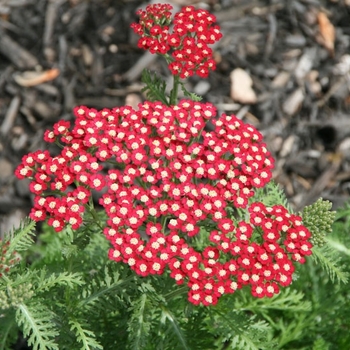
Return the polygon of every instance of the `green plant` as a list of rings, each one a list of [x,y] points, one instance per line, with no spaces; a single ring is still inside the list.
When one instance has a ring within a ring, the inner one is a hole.
[[[15,172],[18,178],[31,178],[30,189],[35,196],[30,218],[1,242],[2,260],[0,267],[0,349],[10,349],[20,330],[32,349],[302,349],[346,348],[348,327],[345,308],[350,301],[346,286],[348,275],[348,238],[340,233],[349,227],[344,211],[339,211],[334,232],[329,234],[334,217],[328,202],[320,200],[299,214],[293,213],[282,190],[271,180],[273,160],[257,130],[232,116],[215,117],[216,109],[212,104],[199,102],[200,98],[185,90],[182,79],[195,74],[204,77],[216,66],[206,42],[213,43],[221,36],[214,17],[206,11],[186,7],[175,16],[174,33],[169,33],[170,5],[154,5],[140,12],[140,23],[132,26],[141,37],[138,45],[165,58],[174,77],[173,86],[168,96],[165,83],[148,72],[143,75],[148,101],[140,104],[138,110],[125,106],[100,111],[82,106],[75,108],[76,121],[72,129],[69,122],[60,121],[45,133],[45,141],[58,144],[62,152],[53,158],[46,150],[27,154]],[[210,119],[215,126],[214,132],[205,132],[205,122]],[[44,221],[40,234],[33,234],[38,221]],[[179,87],[189,99],[178,101]],[[331,319],[340,327],[334,333],[330,327]],[[92,200],[92,191],[99,193],[99,201]]]

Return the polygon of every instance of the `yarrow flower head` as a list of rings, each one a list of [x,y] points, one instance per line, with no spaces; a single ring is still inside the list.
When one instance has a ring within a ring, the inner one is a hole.
[[[195,74],[203,78],[208,76],[210,70],[215,70],[216,66],[212,50],[208,45],[213,44],[222,38],[219,25],[215,25],[216,20],[215,16],[202,9],[196,9],[192,6],[183,7],[181,11],[175,14],[173,20],[171,14],[172,6],[167,4],[153,4],[138,12],[140,19],[139,23],[133,23],[131,26],[136,34],[140,35],[138,46],[153,53],[161,54],[166,56],[169,68],[173,75],[177,75],[182,78],[186,78]],[[171,22],[174,26],[170,29]]]
[[[251,284],[255,296],[271,296],[278,293],[279,287],[291,284],[294,269],[292,260],[302,263],[311,252],[310,233],[301,223],[301,219],[288,213],[286,209],[279,206],[268,208],[261,203],[248,204],[255,190],[270,181],[273,161],[258,131],[235,117],[223,114],[216,119],[216,109],[212,104],[183,100],[173,107],[157,102],[143,102],[136,110],[128,106],[98,111],[84,106],[75,108],[76,123],[72,129],[55,124],[53,138],[49,131],[44,138],[49,142],[62,142],[62,152],[54,157],[43,151],[38,151],[25,156],[16,173],[19,178],[32,178],[30,189],[35,195],[34,205],[30,217],[37,222],[48,218],[48,224],[60,232],[68,223],[76,230],[83,222],[83,215],[92,191],[103,191],[99,202],[109,216],[103,233],[113,246],[108,255],[112,260],[125,262],[140,275],[161,274],[168,270],[178,284],[187,283],[190,289],[189,298],[194,304],[214,305],[222,294],[231,293],[245,285]],[[190,237],[198,235],[204,222],[211,222],[212,229],[207,248],[199,252],[190,243]],[[249,213],[249,220],[235,223],[229,214],[232,208],[246,209]],[[209,133],[203,130],[209,118],[216,128]],[[107,162],[116,164],[112,167],[107,166]],[[256,237],[256,230],[263,233]],[[146,231],[147,238],[141,235]]]
[[[274,162],[259,131],[232,115],[217,115],[214,105],[186,99],[177,102],[177,85],[169,97],[163,95],[161,101],[144,101],[135,109],[129,106],[98,110],[82,106],[74,108],[75,123],[60,121],[44,134],[45,141],[61,145],[61,152],[52,157],[48,151],[37,151],[24,156],[15,173],[19,179],[30,178],[30,190],[34,195],[34,205],[29,216],[36,221],[46,220],[58,233],[68,225],[75,229],[82,227],[87,214],[92,211],[92,193],[99,193],[98,203],[105,213],[106,221],[103,225],[103,233],[112,245],[108,255],[111,260],[124,263],[141,276],[168,274],[179,284],[185,284],[189,287],[188,298],[193,304],[214,305],[222,295],[232,293],[245,286],[250,286],[251,292],[256,297],[270,297],[292,282],[295,262],[304,263],[305,257],[311,254],[310,232],[302,223],[301,217],[290,213],[281,205],[268,206],[254,198],[257,189],[265,186],[271,179]],[[169,33],[171,18],[171,5],[149,5],[145,11],[139,11],[140,23],[132,26],[141,37],[139,45],[151,51],[172,57],[170,65],[179,64],[180,69],[171,72],[182,78],[195,73],[204,76],[216,66],[210,57],[212,51],[205,45],[216,42],[221,36],[214,17],[206,11],[187,6],[174,16],[173,32]],[[210,120],[214,127],[212,131],[205,131],[205,125]],[[162,91],[157,91],[157,96],[161,96]]]

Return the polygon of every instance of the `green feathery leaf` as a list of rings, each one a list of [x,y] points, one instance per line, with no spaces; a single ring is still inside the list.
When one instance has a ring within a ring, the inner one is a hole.
[[[36,304],[27,305],[23,303],[18,305],[16,313],[16,318],[17,324],[21,327],[23,334],[27,339],[28,345],[32,346],[34,350],[41,350],[60,349],[55,341],[55,337],[59,334],[53,322],[53,316],[49,310],[44,307],[43,301],[38,301],[38,299]]]
[[[146,93],[147,98],[151,101],[160,101],[166,105],[170,105],[166,97],[166,82],[161,79],[154,73],[152,77],[152,75],[149,70],[144,70],[142,74],[142,79],[141,77],[142,82],[146,84],[146,85],[141,91]]]
[[[274,347],[275,342],[268,336],[272,334],[272,329],[266,321],[257,319],[255,314],[251,318],[242,312],[237,312],[234,310],[214,310],[214,316],[210,321],[210,328],[217,339],[215,342],[217,348],[222,348],[222,344],[225,343],[226,348],[248,350],[260,350],[264,349],[269,350]]]
[[[240,310],[251,311],[255,313],[265,313],[269,310],[275,310],[295,312],[305,312],[311,310],[311,303],[308,301],[304,301],[304,294],[295,290],[291,288],[286,288],[279,293],[271,298],[256,298],[251,295],[247,293],[242,293],[240,298],[236,298],[234,306],[236,310]]]
[[[10,245],[8,251],[9,255],[10,254],[15,251],[21,252],[27,250],[34,242],[32,238],[35,234],[34,230],[36,225],[35,221],[31,220],[28,217],[21,222],[20,227],[16,229],[12,232],[9,234],[10,240]]]
[[[286,349],[285,345],[291,342],[296,341],[302,338],[305,333],[305,325],[312,321],[314,322],[314,317],[311,316],[305,313],[297,313],[293,318],[292,322],[284,317],[280,317],[275,320],[274,324],[275,328],[279,330],[280,332],[278,339],[278,346],[274,347],[277,349]],[[299,350],[303,347],[298,347]],[[305,350],[311,348],[307,347]]]
[[[284,191],[280,186],[273,181],[268,182],[263,188],[260,188],[256,189],[255,194],[252,198],[251,201],[256,202],[254,201],[259,201],[263,203],[264,205],[269,206],[278,205],[282,205],[288,209],[290,211],[292,210],[291,209]]]
[[[137,350],[139,349],[143,349],[145,346],[151,330],[151,325],[149,317],[150,315],[150,311],[148,295],[146,294],[141,295],[139,299],[134,302],[132,308],[130,309],[132,312],[131,321],[128,326],[129,334],[130,348]]]
[[[180,82],[181,87],[181,91],[182,90],[185,97],[189,97],[192,100],[196,102],[198,102],[202,100],[202,97],[194,93],[188,91],[185,87],[184,83]]]
[[[161,305],[162,311],[162,317],[164,323],[164,320],[168,320],[170,323],[176,335],[177,340],[179,341],[182,346],[182,349],[189,350],[190,350],[189,345],[188,347],[187,341],[185,335],[183,331],[179,326],[179,322],[171,311],[163,305],[162,307]]]
[[[93,279],[90,279],[90,283],[85,285],[82,291],[82,300],[78,303],[78,308],[87,308],[90,304],[93,305],[97,302],[101,303],[101,301],[111,295],[119,296],[117,297],[121,298],[126,293],[124,290],[125,286],[132,284],[135,278],[134,274],[125,275],[121,275],[117,270],[113,274],[106,265],[105,269],[98,274],[95,275]]]
[[[14,315],[14,311],[15,310],[11,309],[10,310],[6,310],[6,312],[1,311],[0,320],[0,350],[7,350],[13,348],[10,346],[14,344],[17,339],[18,333],[18,328],[16,324]]]
[[[81,345],[80,350],[92,350],[103,349],[102,345],[97,342],[95,338],[95,334],[91,331],[86,329],[84,329],[84,325],[83,325],[76,320],[70,320],[69,322],[71,331],[75,333],[77,341],[78,342],[80,343],[79,346]]]
[[[315,340],[313,344],[312,350],[328,350],[329,348],[329,344],[325,343],[327,342],[322,338],[319,338]]]
[[[330,246],[326,245],[322,247],[316,246],[312,248],[312,256],[315,262],[320,264],[322,268],[326,271],[330,278],[333,283],[336,279],[340,282],[347,283],[348,279],[348,274],[344,270],[340,264],[340,260],[339,253]]]
[[[56,286],[67,286],[73,288],[78,285],[80,286],[85,283],[82,278],[81,274],[77,273],[72,273],[64,272],[56,274],[53,274],[47,277],[47,271],[42,269],[39,276],[39,280],[37,285],[36,292],[46,291]]]
[[[328,245],[332,247],[333,249],[345,254],[345,255],[350,256],[350,249],[347,247],[341,242],[332,238],[328,237],[326,240]]]

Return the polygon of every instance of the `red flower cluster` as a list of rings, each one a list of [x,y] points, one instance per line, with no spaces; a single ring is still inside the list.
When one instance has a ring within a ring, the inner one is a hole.
[[[146,11],[141,10],[136,13],[140,16],[140,23],[133,23],[131,26],[136,33],[141,36],[138,43],[139,47],[149,51],[154,54],[168,55],[169,51],[173,53],[167,58],[170,60],[169,67],[173,75],[178,75],[182,78],[186,78],[195,74],[201,77],[207,77],[210,70],[215,70],[216,64],[213,58],[213,53],[207,44],[213,44],[222,37],[219,26],[215,25],[216,17],[205,10],[201,9],[196,10],[193,6],[186,6],[179,12],[175,14],[173,21],[173,27],[171,33],[169,27],[171,20],[171,14],[172,6],[167,4],[155,4],[147,6]]]
[[[310,254],[309,232],[301,223],[301,219],[288,213],[285,208],[278,206],[267,208],[261,203],[248,204],[248,199],[254,195],[254,188],[262,187],[270,180],[273,161],[258,131],[233,116],[223,115],[215,120],[215,106],[183,99],[177,106],[167,106],[159,102],[145,102],[136,110],[128,106],[98,111],[84,106],[75,108],[76,122],[71,131],[69,122],[61,121],[54,125],[53,131],[46,131],[44,139],[49,142],[61,142],[63,146],[60,155],[51,158],[48,152],[38,151],[25,156],[15,174],[20,178],[31,178],[30,190],[36,195],[30,217],[35,221],[47,220],[59,232],[68,223],[75,229],[82,224],[84,210],[93,190],[104,191],[99,201],[109,217],[104,233],[114,247],[108,252],[111,259],[125,262],[140,275],[161,274],[168,268],[171,276],[179,284],[186,281],[190,289],[189,300],[196,304],[214,305],[222,294],[231,293],[245,284],[252,284],[252,293],[257,296],[271,296],[278,292],[278,286],[290,285],[293,268],[290,258],[303,264],[305,255]],[[210,227],[207,248],[196,252],[191,238],[199,233],[201,227]],[[249,208],[249,221],[234,223],[229,214],[230,208]],[[208,118],[215,124],[213,132],[202,131]]]
[[[34,205],[29,216],[33,221],[42,221],[48,218],[48,224],[54,228],[57,232],[62,230],[66,224],[71,224],[73,229],[77,229],[82,223],[82,214],[85,210],[84,204],[87,203],[91,195],[91,189],[98,189],[94,180],[96,178],[102,178],[102,175],[96,174],[101,168],[94,157],[88,152],[83,152],[83,148],[87,149],[87,147],[82,147],[74,142],[63,149],[60,155],[52,158],[47,151],[37,151],[24,156],[21,163],[14,172],[19,179],[27,178],[31,178],[30,191],[36,195],[34,199]],[[60,122],[55,125],[55,131],[47,135],[46,140],[53,139],[61,132],[66,134],[68,126],[66,122]],[[69,191],[66,190],[71,186],[77,187]],[[86,177],[85,183],[84,176]]]
[[[195,304],[214,305],[223,294],[233,293],[245,285],[251,285],[252,294],[257,297],[271,297],[279,292],[279,286],[287,286],[291,284],[294,270],[292,259],[301,263],[305,261],[304,255],[311,255],[310,232],[301,223],[301,218],[295,215],[289,214],[285,208],[280,206],[266,207],[261,203],[253,203],[249,208],[250,222],[241,221],[235,227],[230,219],[224,219],[217,225],[218,229],[211,232],[209,239],[212,245],[207,246],[202,252],[196,251],[183,236],[181,230],[171,230],[167,236],[162,231],[162,227],[156,223],[148,223],[146,233],[151,235],[148,241],[143,241],[137,231],[130,227],[119,231],[113,225],[105,229],[105,234],[115,248],[110,250],[109,256],[112,260],[121,261],[127,264],[140,275],[145,276],[152,274],[162,274],[167,266],[171,270],[170,276],[180,285],[186,281],[189,288],[189,301]],[[262,234],[257,232],[256,228],[260,228]]]

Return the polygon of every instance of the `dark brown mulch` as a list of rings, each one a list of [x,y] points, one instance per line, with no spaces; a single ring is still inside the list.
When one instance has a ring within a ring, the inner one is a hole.
[[[217,105],[219,112],[233,113],[260,129],[276,159],[275,178],[284,188],[294,207],[298,209],[322,196],[333,201],[335,209],[348,199],[350,186],[350,1],[282,0],[212,0],[203,5],[215,12],[225,36],[214,49],[218,66],[207,80],[189,79],[188,88]],[[59,119],[72,119],[72,107],[82,104],[96,108],[111,107],[127,103],[134,104],[144,98],[141,93],[140,73],[143,68],[155,69],[166,78],[170,75],[161,59],[146,54],[137,48],[137,39],[128,25],[136,20],[135,11],[143,2],[134,0],[51,0],[2,0],[0,4],[0,194],[1,234],[13,225],[17,225],[20,218],[28,214],[32,202],[27,183],[17,181],[12,174],[24,153],[46,147],[42,140],[43,132]],[[237,68],[243,69],[252,80],[257,102],[251,103],[232,99],[230,73]],[[332,46],[332,27],[335,31],[334,50]],[[174,5],[192,2],[173,0]]]

